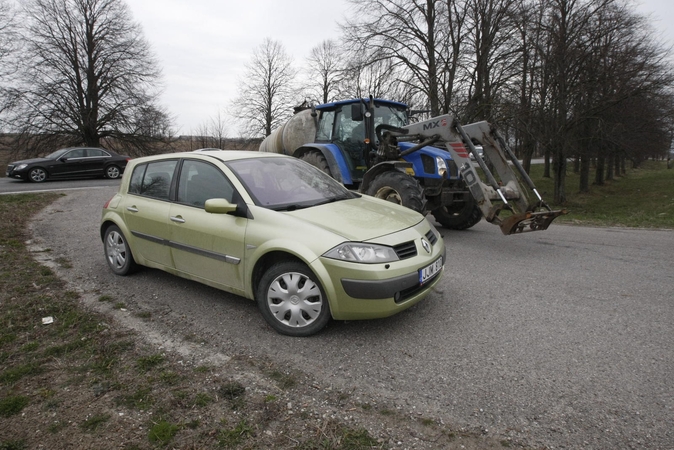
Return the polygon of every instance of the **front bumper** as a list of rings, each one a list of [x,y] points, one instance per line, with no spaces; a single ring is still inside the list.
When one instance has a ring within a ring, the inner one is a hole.
[[[340,320],[370,319],[388,317],[404,310],[424,299],[441,278],[444,271],[444,267],[421,285],[419,271],[442,257],[443,265],[446,260],[444,241],[440,238],[433,247],[431,253],[421,253],[414,257],[392,263],[366,265],[334,260],[327,258],[320,258],[312,264],[312,268],[322,279],[329,278],[323,283],[329,298],[333,318]]]
[[[9,165],[6,170],[6,177],[17,179],[19,179],[26,180],[28,176],[28,170],[26,169],[20,170],[16,170],[15,166]]]

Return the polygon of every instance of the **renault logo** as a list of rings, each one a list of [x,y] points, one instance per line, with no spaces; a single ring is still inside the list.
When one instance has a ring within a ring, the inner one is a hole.
[[[431,246],[429,242],[427,240],[422,238],[421,241],[422,246],[427,253],[431,253]]]

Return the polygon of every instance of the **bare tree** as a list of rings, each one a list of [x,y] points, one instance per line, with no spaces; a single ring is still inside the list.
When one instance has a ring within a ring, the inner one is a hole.
[[[224,149],[228,131],[227,128],[227,122],[221,111],[219,111],[216,115],[197,127],[192,140],[196,142],[198,148],[213,148]]]
[[[338,92],[338,88],[342,72],[341,62],[342,60],[342,51],[334,40],[325,40],[317,46],[312,49],[308,59],[310,91],[310,95],[322,103],[327,103],[336,99]]]
[[[15,127],[39,147],[56,144],[100,146],[105,139],[108,145],[134,149],[139,153],[151,151],[148,142],[169,130],[170,118],[157,104],[160,73],[139,25],[133,21],[127,6],[122,0],[25,0],[23,4],[27,51],[22,70],[21,87],[22,98],[14,117]]]
[[[442,45],[446,41],[442,36],[444,29],[438,27],[438,16],[444,14],[445,2],[438,0],[349,0],[354,7],[354,13],[344,26],[346,44],[356,52],[361,53],[365,56],[362,60],[372,64],[380,61],[391,60],[394,68],[400,66],[413,75],[399,80],[403,82],[409,81],[409,87],[422,92],[428,100],[433,115],[439,114],[441,110],[439,93],[438,89],[440,77],[439,59],[445,50]]]
[[[495,119],[493,112],[495,107],[497,93],[514,77],[520,54],[516,45],[516,8],[521,0],[467,0],[466,5],[466,25],[467,35],[464,42],[471,47],[470,57],[464,63],[469,74],[470,83],[468,101],[466,107],[465,120],[472,121],[476,119],[484,119],[491,120]]]
[[[12,85],[11,80],[15,74],[17,69],[17,61],[15,57],[21,41],[18,37],[15,13],[10,4],[3,0],[0,3],[0,114],[11,107],[16,99],[16,92]]]
[[[255,50],[251,61],[247,66],[246,76],[239,82],[240,95],[231,106],[231,115],[242,121],[248,135],[252,137],[267,136],[276,128],[283,124],[292,114],[292,107],[296,100],[297,95],[294,85],[296,71],[293,67],[292,58],[288,55],[280,42],[268,38]]]

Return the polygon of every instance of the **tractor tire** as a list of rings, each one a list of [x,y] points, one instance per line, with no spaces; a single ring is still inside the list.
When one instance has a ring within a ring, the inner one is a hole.
[[[426,201],[423,189],[417,180],[410,176],[402,172],[396,170],[392,170],[377,175],[368,188],[366,193],[371,196],[389,201],[406,207],[416,211],[424,215],[427,213],[426,208]]]
[[[437,222],[441,224],[444,228],[456,230],[462,230],[467,229],[477,224],[482,219],[482,213],[473,197],[469,196],[467,201],[447,206],[443,206],[434,210],[431,212]]]
[[[319,169],[331,177],[332,175],[328,165],[327,161],[324,155],[319,152],[315,151],[311,151],[301,156],[300,159],[310,164]]]

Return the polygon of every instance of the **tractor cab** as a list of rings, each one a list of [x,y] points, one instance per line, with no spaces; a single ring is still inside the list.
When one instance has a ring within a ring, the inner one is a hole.
[[[346,159],[354,181],[362,179],[365,173],[372,165],[372,155],[379,143],[375,131],[377,126],[383,124],[395,127],[405,127],[408,123],[408,106],[401,103],[375,99],[355,99],[353,100],[331,103],[316,106],[316,110],[319,114],[316,142],[335,143],[347,157]]]

